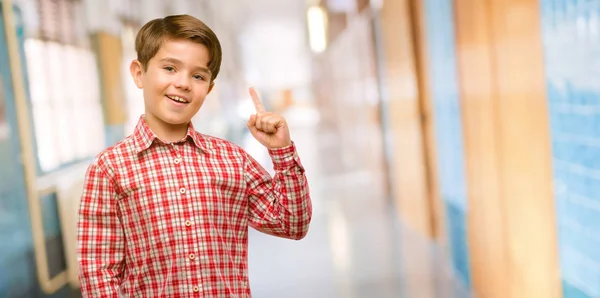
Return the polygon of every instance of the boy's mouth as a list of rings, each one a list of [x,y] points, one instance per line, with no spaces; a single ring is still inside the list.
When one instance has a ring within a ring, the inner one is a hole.
[[[174,101],[179,103],[183,103],[186,104],[190,102],[186,100],[187,99],[174,95],[166,95],[166,97]]]

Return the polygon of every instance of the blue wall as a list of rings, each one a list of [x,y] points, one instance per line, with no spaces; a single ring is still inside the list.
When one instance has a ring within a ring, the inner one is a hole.
[[[465,213],[467,206],[462,128],[455,48],[453,10],[452,0],[426,0],[426,24],[428,48],[426,50],[429,59],[432,97],[433,97],[438,169],[441,195],[446,209],[447,229],[453,264],[456,271],[466,285],[470,287],[469,262],[466,233]]]
[[[4,117],[9,124],[10,132],[8,139],[0,140],[0,234],[3,238],[0,242],[0,297],[48,297],[43,295],[38,283],[33,249],[31,227],[23,168],[20,162],[20,142],[17,124],[15,102],[8,57],[2,9],[0,7],[0,76],[2,81],[3,99],[0,94],[0,100],[4,101],[6,109]],[[65,262],[62,251],[62,243],[58,221],[55,196],[50,195],[42,199],[44,226],[46,234],[46,245],[48,250],[49,264],[52,274],[62,270]],[[21,54],[25,77],[26,71],[23,50],[23,38],[24,34],[20,19],[20,10],[15,10],[17,21],[18,34],[21,44]],[[50,297],[68,297],[72,292],[66,287]]]
[[[600,0],[581,1],[549,0],[541,0],[541,8],[547,87],[551,128],[555,193],[559,239],[559,254],[565,297],[600,297]]]

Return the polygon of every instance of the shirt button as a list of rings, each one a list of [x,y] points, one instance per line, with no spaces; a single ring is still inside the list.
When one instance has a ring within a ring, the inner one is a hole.
[[[194,292],[199,292],[199,290],[200,290],[198,286],[194,286],[193,289]]]
[[[181,188],[180,191],[181,194],[185,194],[186,193],[186,189],[185,188]]]
[[[177,158],[176,160],[175,158],[173,162],[176,164],[178,164],[182,161],[181,160]]]
[[[189,227],[192,225],[191,221],[189,220],[188,219],[185,223],[186,226]]]
[[[190,260],[194,260],[195,259],[195,255],[194,254],[190,254],[189,256]]]

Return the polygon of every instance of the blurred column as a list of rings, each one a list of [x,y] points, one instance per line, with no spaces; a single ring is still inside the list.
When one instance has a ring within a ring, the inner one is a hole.
[[[390,129],[390,134],[395,143],[393,149],[392,173],[394,184],[394,199],[399,215],[407,225],[421,234],[432,238],[434,234],[433,217],[428,181],[426,149],[424,145],[423,112],[419,90],[419,76],[417,50],[419,45],[415,42],[409,0],[390,0],[384,2],[380,13],[381,19],[384,67],[383,82],[387,89],[386,96],[389,109]]]
[[[432,69],[433,58],[428,50],[429,43],[428,25],[426,1],[409,0],[411,34],[414,40],[415,70],[417,78],[419,107],[423,152],[423,161],[425,169],[425,181],[427,189],[427,205],[431,223],[431,237],[444,247],[447,243],[446,228],[451,234],[453,221],[445,216],[447,206],[443,200],[447,194],[447,189],[441,187],[450,184],[459,184],[457,180],[450,179],[460,179],[460,177],[453,177],[458,170],[453,168],[454,172],[444,171],[447,167],[440,159],[444,158],[439,155],[446,148],[436,148],[445,145],[440,140],[440,125],[446,125],[450,123],[435,123],[440,115],[434,113],[439,106],[439,98],[434,90],[436,72]],[[453,86],[448,81],[442,87]],[[449,102],[445,93],[443,102]],[[445,227],[447,220],[449,226]],[[461,186],[457,185],[453,186],[457,188]],[[461,139],[458,134],[456,138]],[[442,11],[442,8],[436,10]]]
[[[551,167],[549,128],[543,69],[543,56],[540,26],[539,3],[535,0],[455,0],[455,16],[464,127],[469,200],[468,221],[468,233],[474,290],[478,297],[502,298],[509,297],[561,297],[557,254],[557,241]]]
[[[84,2],[88,28],[93,49],[96,54],[100,73],[100,86],[104,111],[104,118],[106,126],[106,141],[107,145],[111,145],[124,138],[127,115],[126,101],[123,84],[121,68],[122,64],[122,47],[120,34],[122,26],[119,12],[124,11],[129,1],[113,0],[105,1],[85,0]],[[149,3],[144,6],[152,6]]]
[[[425,139],[429,197],[437,239],[447,247],[456,274],[468,288],[470,282],[468,251],[466,237],[466,211],[468,207],[467,200],[462,127],[457,68],[456,64],[453,10],[453,0],[436,0],[416,1],[411,1],[417,47],[419,78],[419,92],[421,101],[422,121]]]
[[[374,192],[382,189],[385,193],[385,182],[383,138],[380,115],[381,98],[378,86],[377,58],[375,49],[373,33],[373,16],[369,13],[358,13],[355,1],[323,1],[323,3],[310,5],[307,14],[311,47],[314,54],[313,85],[317,105],[321,116],[319,126],[321,133],[320,150],[328,152],[334,151],[341,152],[323,162],[321,167],[323,172],[328,174],[353,176],[364,175],[370,179],[361,179],[361,183],[372,183],[374,193],[370,198],[375,199],[381,196]]]
[[[449,289],[443,288],[436,278],[440,272],[440,258],[434,258],[432,253],[424,253],[432,238],[444,243],[443,209],[438,194],[432,119],[432,100],[428,85],[429,73],[427,67],[428,60],[424,49],[425,45],[422,10],[422,4],[407,0],[385,0],[379,12],[382,34],[381,38],[382,52],[383,83],[386,87],[385,97],[389,116],[389,132],[393,141],[391,170],[395,205],[400,218],[409,227],[408,231],[415,232],[413,236],[401,240],[401,250],[403,255],[402,264],[404,272],[412,272],[405,279],[403,290],[410,297],[432,298],[442,296],[441,290],[447,293]],[[380,1],[368,1],[372,7],[380,5]],[[415,243],[414,239],[426,239],[420,243]],[[358,1],[358,6],[365,5],[362,1]]]
[[[468,239],[471,262],[472,283],[476,294],[482,297],[508,297],[507,276],[509,269],[507,259],[504,208],[502,201],[501,182],[499,176],[500,158],[497,130],[498,120],[496,116],[496,100],[493,61],[492,43],[489,26],[489,1],[480,1],[456,0],[455,5],[455,20],[457,47],[465,141],[466,163],[468,186],[468,202],[470,210],[467,214]]]

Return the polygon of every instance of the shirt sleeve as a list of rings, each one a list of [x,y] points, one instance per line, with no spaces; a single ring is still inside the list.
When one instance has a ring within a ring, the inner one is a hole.
[[[248,213],[250,226],[264,233],[280,237],[298,240],[304,238],[308,231],[312,215],[312,207],[308,185],[304,169],[299,158],[294,144],[287,147],[268,150],[273,162],[275,173],[274,178],[254,159],[246,154],[245,178],[248,187],[249,203]]]
[[[123,278],[125,249],[125,238],[120,219],[120,214],[116,198],[115,187],[110,178],[107,169],[100,166],[95,162],[88,169],[86,173],[83,192],[78,213],[77,236],[77,248],[79,268],[79,275],[82,297],[118,297],[119,287]]]

